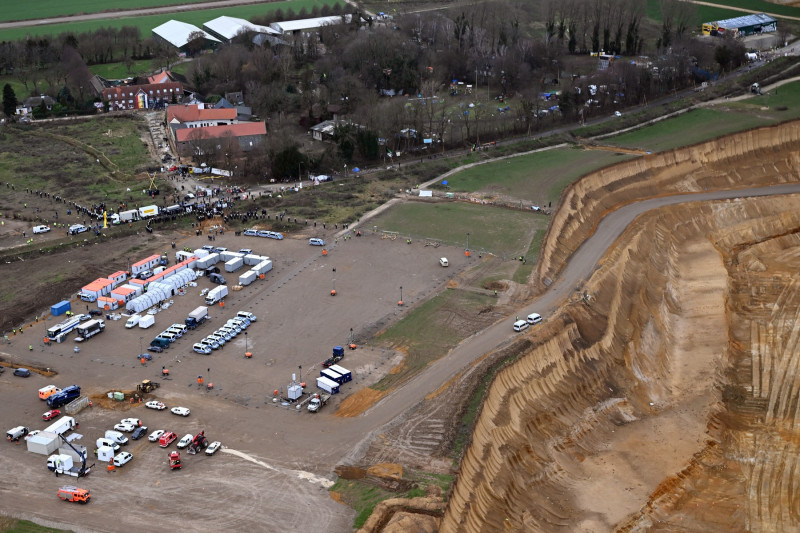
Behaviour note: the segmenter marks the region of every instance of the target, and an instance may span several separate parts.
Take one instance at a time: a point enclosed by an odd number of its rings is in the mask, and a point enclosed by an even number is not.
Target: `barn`
[[[176,48],[182,53],[189,51],[189,44],[197,35],[202,35],[203,41],[201,48],[205,49],[210,48],[214,48],[222,42],[220,40],[199,28],[194,25],[174,20],[170,20],[153,29],[152,32],[155,39],[171,45]]]
[[[734,37],[746,36],[777,31],[777,20],[770,16],[764,13],[760,13],[723,20],[707,22],[702,25],[702,31],[703,35],[711,35],[718,36],[731,35]]]

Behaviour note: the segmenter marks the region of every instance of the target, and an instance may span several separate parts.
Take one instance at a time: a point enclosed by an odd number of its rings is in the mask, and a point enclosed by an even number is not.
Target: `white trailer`
[[[220,261],[219,254],[213,253],[199,259],[196,263],[195,268],[204,270]]]
[[[144,329],[148,328],[154,324],[155,320],[153,315],[147,315],[141,316],[143,317],[139,320],[138,324],[140,328]]]
[[[252,270],[250,270],[245,273],[239,276],[239,285],[246,286],[250,284],[257,279],[258,273]]]
[[[118,224],[131,222],[139,219],[139,210],[128,210],[118,213],[112,214],[110,217],[112,224]]]
[[[57,435],[61,435],[72,429],[76,428],[77,424],[76,420],[72,417],[68,416],[63,416],[55,422],[43,430],[47,432]]]
[[[150,206],[145,206],[138,209],[139,216],[142,218],[147,218],[156,216],[159,214],[159,210],[158,206],[154,205],[148,205]]]
[[[316,378],[317,387],[331,394],[335,394],[339,392],[339,384],[332,380],[323,376],[321,376]]]
[[[273,265],[271,260],[266,260],[254,266],[252,270],[257,272],[258,275],[265,274],[273,269]]]
[[[226,262],[224,266],[226,272],[234,272],[242,267],[243,263],[243,259],[240,257],[235,257]]]

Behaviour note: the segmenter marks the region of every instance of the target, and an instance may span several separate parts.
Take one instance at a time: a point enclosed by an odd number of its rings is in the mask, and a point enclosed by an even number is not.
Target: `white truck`
[[[100,319],[96,319],[85,322],[76,328],[78,336],[75,340],[79,342],[87,340],[95,335],[104,331],[105,327],[104,321]]]
[[[142,317],[138,314],[134,314],[129,317],[125,325],[126,329],[130,329],[138,325]]]
[[[316,394],[309,402],[307,408],[309,412],[316,412],[320,410],[328,401],[331,397],[330,394]]]
[[[138,220],[139,216],[139,210],[128,210],[119,213],[115,213],[110,216],[111,222],[112,224],[117,225],[122,223],[126,223]]]
[[[185,320],[185,324],[189,329],[194,329],[201,324],[207,319],[208,315],[208,308],[205,306],[199,306],[191,312]]]
[[[47,464],[47,468],[52,471],[57,475],[67,475],[77,477],[88,475],[91,469],[85,466],[85,458],[81,465],[77,465],[72,456],[64,454],[55,454],[48,457]]]
[[[211,290],[207,293],[205,298],[205,302],[207,306],[213,305],[217,303],[223,299],[228,295],[228,289],[226,285],[221,285]]]
[[[7,439],[10,441],[17,441],[21,438],[26,436],[29,432],[29,428],[22,426],[18,426],[7,431]]]
[[[148,205],[150,206],[145,206],[138,209],[138,213],[140,218],[147,218],[156,216],[159,214],[159,210],[158,206],[154,205]]]

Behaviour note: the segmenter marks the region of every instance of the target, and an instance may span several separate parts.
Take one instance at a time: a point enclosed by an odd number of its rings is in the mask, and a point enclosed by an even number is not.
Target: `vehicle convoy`
[[[207,320],[208,316],[208,307],[204,306],[199,306],[192,311],[185,320],[185,324],[189,329],[194,329],[201,324]]]
[[[48,469],[54,472],[57,476],[61,474],[76,477],[88,476],[91,471],[91,467],[87,467],[86,462],[86,454],[74,446],[62,435],[60,435],[61,440],[71,448],[81,460],[80,467],[75,464],[72,456],[65,454],[55,454],[48,457],[47,464]]]
[[[7,431],[7,440],[12,441],[17,441],[21,438],[26,436],[29,432],[29,428],[22,426],[18,426]]]
[[[46,401],[48,406],[52,409],[55,409],[67,404],[80,397],[81,389],[78,385],[72,385],[65,388],[59,392],[48,397]]]
[[[76,339],[77,342],[85,341],[97,334],[103,332],[105,328],[105,322],[100,319],[95,319],[84,323],[78,326],[76,329],[78,336]]]
[[[86,489],[79,488],[74,486],[63,486],[58,489],[58,496],[61,500],[69,502],[76,502],[84,504],[88,503],[91,497],[90,492]]]
[[[228,294],[228,287],[225,285],[221,285],[216,287],[208,292],[205,297],[205,302],[207,306],[213,305],[219,302],[225,298]]]
[[[320,410],[327,403],[331,397],[331,394],[316,394],[309,402],[307,408],[309,412],[316,412]]]

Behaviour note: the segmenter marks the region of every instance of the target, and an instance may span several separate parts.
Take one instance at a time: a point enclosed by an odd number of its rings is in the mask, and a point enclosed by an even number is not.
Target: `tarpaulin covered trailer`
[[[234,272],[242,267],[243,263],[243,259],[241,257],[237,257],[231,259],[225,263],[225,272]]]
[[[243,260],[244,264],[249,266],[256,265],[260,263],[269,259],[268,257],[261,256],[253,254],[243,256]]]
[[[252,270],[250,270],[245,273],[239,276],[239,282],[238,284],[242,286],[246,286],[250,284],[257,279],[258,273]]]
[[[205,269],[215,264],[220,261],[219,254],[213,253],[205,257],[199,259],[194,267],[200,269]]]
[[[260,275],[265,274],[271,270],[273,266],[271,260],[266,260],[253,267],[252,270],[256,271]]]

